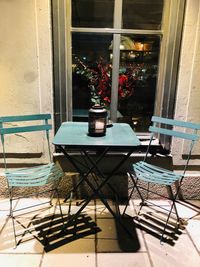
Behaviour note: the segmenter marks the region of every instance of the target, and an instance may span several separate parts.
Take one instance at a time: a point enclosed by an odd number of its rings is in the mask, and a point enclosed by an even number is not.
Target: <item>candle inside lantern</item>
[[[95,124],[95,129],[98,130],[103,130],[104,128],[104,122],[102,121],[96,121]]]

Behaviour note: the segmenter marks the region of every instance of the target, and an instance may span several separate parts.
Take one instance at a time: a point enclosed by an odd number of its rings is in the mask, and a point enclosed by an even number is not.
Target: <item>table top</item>
[[[64,122],[60,127],[57,132],[53,140],[53,145],[78,146],[94,146],[99,147],[103,146],[118,147],[132,147],[139,146],[140,142],[138,138],[132,129],[128,124],[124,123],[114,123],[113,126],[106,129],[106,135],[102,137],[92,137],[88,135],[88,122]]]

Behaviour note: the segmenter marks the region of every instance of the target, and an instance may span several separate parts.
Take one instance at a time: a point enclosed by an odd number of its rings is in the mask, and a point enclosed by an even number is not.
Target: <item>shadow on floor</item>
[[[137,252],[140,248],[140,244],[136,230],[136,227],[132,217],[128,216],[123,216],[125,217],[120,218],[120,223],[116,219],[116,226],[118,243],[120,248],[123,252]]]
[[[140,229],[160,240],[162,235],[167,218],[166,214],[165,214],[161,212],[157,212],[156,210],[152,209],[152,211],[149,211],[140,215],[134,217],[135,226]],[[180,225],[177,224],[175,220],[169,220],[169,221],[166,227],[165,234],[162,239],[162,243],[166,243],[172,246],[174,246],[179,237],[182,233],[182,230],[184,230],[185,226],[180,224]]]
[[[59,247],[76,240],[85,237],[89,235],[93,235],[101,231],[101,230],[92,219],[91,217],[86,214],[81,214],[76,220],[71,222],[66,227],[66,223],[69,218],[68,215],[64,215],[62,219],[60,215],[47,216],[41,220],[35,221],[35,230],[37,231],[39,240],[44,247],[44,251],[48,252]]]

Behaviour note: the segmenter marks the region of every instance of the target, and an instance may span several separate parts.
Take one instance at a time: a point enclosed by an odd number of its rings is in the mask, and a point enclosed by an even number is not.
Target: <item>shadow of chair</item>
[[[50,215],[38,220],[34,222],[35,229],[38,234],[39,241],[41,242],[44,247],[45,252],[48,252],[58,248],[64,245],[79,239],[90,236],[90,235],[94,235],[101,231],[101,230],[89,215],[85,213],[81,213],[75,220],[70,222],[67,226],[63,228],[63,220],[67,222],[70,216],[69,214],[64,214],[62,219],[59,215]]]

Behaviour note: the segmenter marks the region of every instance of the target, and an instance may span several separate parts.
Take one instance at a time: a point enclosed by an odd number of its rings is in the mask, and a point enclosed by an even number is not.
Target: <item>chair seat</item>
[[[143,180],[147,182],[150,182],[158,184],[167,185],[171,185],[176,181],[181,179],[182,178],[182,174],[178,174],[172,171],[167,170],[147,163],[143,161],[141,161],[133,165],[133,168],[137,178]]]
[[[7,178],[8,182],[9,187],[30,187],[35,186],[33,187],[41,186],[54,182],[62,177],[63,177],[64,174],[62,170],[59,166],[54,163],[50,163],[50,164],[43,165],[35,167],[27,168],[21,168],[11,171],[6,171],[5,174]]]

